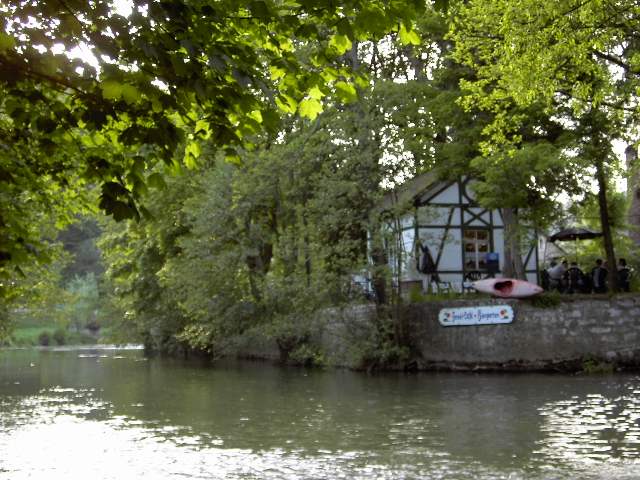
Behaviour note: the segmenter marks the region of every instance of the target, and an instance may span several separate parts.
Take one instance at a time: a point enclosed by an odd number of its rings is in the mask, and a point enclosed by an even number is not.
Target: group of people
[[[587,273],[583,272],[575,261],[570,264],[565,260],[559,263],[552,261],[549,268],[544,272],[542,285],[545,290],[557,290],[563,293],[606,293],[610,287],[608,286],[610,275],[609,269],[606,263],[601,259],[597,259],[593,268]],[[630,292],[630,270],[625,259],[620,258],[615,273],[618,287],[621,291]]]

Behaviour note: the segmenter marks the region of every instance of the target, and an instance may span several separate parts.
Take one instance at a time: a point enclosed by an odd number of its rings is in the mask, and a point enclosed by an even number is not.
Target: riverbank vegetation
[[[616,191],[616,179],[627,176],[630,193],[638,189],[635,164],[626,172],[612,148],[620,141],[637,151],[638,7],[620,8],[574,2],[542,8],[538,1],[508,0],[488,2],[352,2],[201,2],[132,2],[130,11],[116,11],[105,1],[90,9],[81,2],[60,2],[59,7],[15,1],[1,8],[0,67],[13,75],[0,75],[0,129],[5,140],[0,141],[0,284],[4,337],[10,337],[10,325],[50,326],[50,343],[110,329],[113,340],[141,341],[152,350],[175,352],[193,349],[221,356],[254,335],[276,341],[283,360],[306,364],[324,361],[314,342],[319,330],[316,311],[357,302],[375,302],[381,306],[406,301],[395,293],[387,249],[394,233],[384,228],[397,212],[382,212],[378,206],[390,189],[424,172],[435,171],[444,179],[472,174],[480,204],[506,211],[505,274],[521,278],[519,228],[526,223],[544,231],[567,222],[585,224],[603,231],[603,239],[587,242],[582,259],[626,257],[638,271],[634,196]],[[378,327],[363,350],[363,362],[379,365],[409,358],[401,336],[382,312]],[[93,52],[93,56],[70,58],[60,46]],[[15,329],[14,344],[27,337]]]

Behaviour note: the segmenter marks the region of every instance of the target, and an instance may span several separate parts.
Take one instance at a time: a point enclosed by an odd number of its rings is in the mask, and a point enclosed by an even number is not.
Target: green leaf
[[[14,49],[16,45],[16,42],[14,37],[3,32],[0,32],[0,52],[4,52],[5,51]]]
[[[119,200],[112,200],[107,207],[107,213],[112,214],[115,221],[121,221],[127,219],[136,217],[139,214],[135,208],[128,204]]]
[[[317,100],[321,100],[325,95],[320,89],[317,85],[313,87],[307,93],[309,97]]]
[[[346,103],[352,102],[358,99],[356,90],[353,85],[343,81],[337,81],[334,86],[336,90],[336,93],[341,100]]]
[[[263,120],[263,125],[267,130],[272,132],[276,130],[279,126],[280,122],[280,117],[275,110],[270,109],[262,112]]]
[[[132,104],[137,102],[141,99],[141,94],[139,90],[134,86],[129,84],[125,84],[121,86],[122,96],[127,103]]]
[[[434,7],[437,11],[446,12],[448,9],[449,1],[447,0],[434,0]]]
[[[305,23],[300,26],[295,32],[295,36],[301,38],[318,38],[318,29],[317,25]]]
[[[249,8],[251,12],[252,16],[261,19],[266,19],[270,17],[270,13],[267,4],[261,0],[257,0],[259,1],[254,1],[250,3]]]
[[[274,81],[284,77],[286,74],[286,70],[277,66],[273,65],[272,64],[269,68],[271,79],[274,80]]]
[[[138,209],[143,218],[148,221],[152,221],[156,219],[155,218],[153,214],[145,207],[141,205],[138,208]]]
[[[329,83],[338,78],[338,76],[334,69],[326,69],[321,72],[321,76],[325,82]]]
[[[286,113],[291,113],[291,114],[295,113],[298,106],[297,100],[286,94],[282,93],[276,98],[276,104],[280,110]]]
[[[105,80],[101,86],[104,99],[113,100],[118,100],[122,96],[123,92],[123,86],[120,82],[113,80]]]
[[[20,277],[25,278],[26,278],[26,275],[21,267],[17,265],[14,267],[16,272],[17,272]]]
[[[385,34],[389,26],[389,20],[386,16],[384,11],[379,6],[371,6],[371,7],[363,9],[356,18],[356,25],[360,31],[366,34],[373,34],[377,36]],[[365,35],[364,39],[369,35]]]
[[[145,158],[142,156],[138,155],[134,157],[133,161],[132,172],[141,177],[143,176],[146,166]]]
[[[352,43],[350,39],[346,36],[341,34],[336,34],[331,37],[329,41],[329,48],[334,51],[338,55],[342,55],[352,47]]]
[[[134,193],[136,197],[148,195],[148,189],[146,184],[139,179],[135,178],[132,185],[132,193]]]
[[[322,106],[321,102],[315,99],[311,98],[307,98],[300,102],[299,107],[299,112],[301,116],[314,120],[321,111],[322,113]]]
[[[230,163],[233,165],[242,165],[242,160],[238,154],[236,153],[232,153],[230,154],[226,154],[224,158],[226,162]]]
[[[357,75],[355,78],[355,82],[361,89],[365,89],[370,87],[370,81],[368,77],[364,75]]]
[[[167,186],[165,181],[163,177],[160,173],[152,173],[147,179],[147,183],[153,188],[160,190],[166,189]]]
[[[122,196],[127,196],[129,192],[124,186],[119,183],[113,182],[107,182],[102,185],[103,196],[111,198],[116,198]]]
[[[208,121],[201,119],[200,119],[196,121],[196,123],[194,133],[206,139],[209,137],[210,131],[209,125]]]
[[[39,59],[38,63],[42,72],[47,74],[54,75],[58,72],[58,70],[62,68],[62,60],[57,56],[48,56]]]
[[[154,98],[151,100],[151,104],[153,112],[158,113],[162,112],[164,109],[162,104],[158,99]]]
[[[207,120],[203,119],[197,119],[196,122],[194,132],[195,133],[197,134],[203,132],[208,132],[209,130],[209,123]]]
[[[338,33],[347,37],[353,39],[355,35],[354,34],[353,29],[350,22],[347,18],[343,17],[337,22],[336,27]]]
[[[413,30],[407,30],[404,24],[400,24],[399,34],[400,40],[403,45],[414,45],[416,46],[422,44],[419,35]]]
[[[250,112],[247,115],[248,118],[252,119],[261,124],[263,120],[262,114],[260,110],[254,110]]]
[[[200,156],[201,152],[201,148],[198,142],[189,142],[185,148],[184,164],[190,169],[195,169],[197,166],[197,161]]]

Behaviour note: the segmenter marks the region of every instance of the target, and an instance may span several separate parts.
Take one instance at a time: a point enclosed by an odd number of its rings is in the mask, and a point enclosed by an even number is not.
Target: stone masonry
[[[389,319],[397,327],[403,345],[409,346],[411,357],[407,363],[395,367],[422,370],[441,370],[552,371],[574,371],[582,369],[585,361],[606,362],[616,367],[640,369],[640,296],[633,294],[614,296],[579,295],[563,297],[559,305],[543,308],[528,300],[508,300],[477,296],[472,299],[459,299],[398,306],[386,312]],[[321,325],[311,341],[323,352],[329,365],[341,367],[362,368],[362,355],[376,336],[376,305],[368,304],[345,308],[324,310],[315,321]],[[439,309],[487,305],[497,305],[508,304],[514,309],[514,321],[509,324],[465,326],[441,326],[438,320]],[[277,348],[274,342],[263,338],[260,342],[250,341],[237,353],[244,357],[277,359]]]
[[[585,360],[603,361],[624,367],[640,367],[640,296],[624,295],[615,297],[586,295],[563,298],[559,305],[548,308],[537,307],[531,301],[496,299],[482,297],[472,300],[455,300],[407,305],[396,311],[401,323],[405,342],[412,347],[412,367],[421,370],[443,369],[452,370],[579,370]],[[361,339],[367,324],[372,325],[365,317],[375,315],[375,307],[367,308],[360,306],[350,320],[347,312],[343,311],[339,319],[328,324],[322,346],[334,365],[350,366],[350,357],[344,354],[348,349],[344,343],[354,339],[349,333],[358,325]],[[437,318],[441,308],[487,305],[508,304],[514,309],[514,321],[510,324],[467,326],[441,326]]]

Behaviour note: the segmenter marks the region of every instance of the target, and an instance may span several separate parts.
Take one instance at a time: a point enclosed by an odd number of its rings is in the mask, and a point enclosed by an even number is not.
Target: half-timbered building
[[[482,208],[475,199],[472,179],[464,178],[454,181],[441,181],[434,173],[427,173],[408,181],[385,198],[384,207],[391,214],[390,230],[394,232],[393,240],[389,242],[390,262],[396,284],[406,292],[411,285],[421,285],[424,289],[432,280],[460,292],[468,280],[491,276],[502,276],[504,257],[504,227],[501,210]],[[536,232],[531,229],[523,235],[523,261],[528,281],[538,283],[538,255]],[[420,259],[421,255],[430,255],[427,270],[424,261]]]

